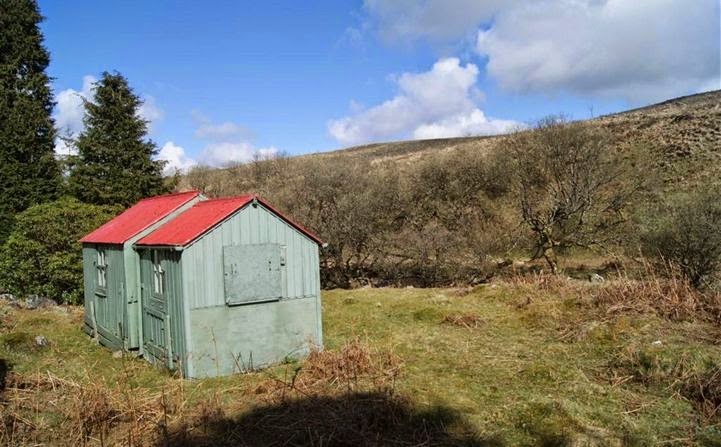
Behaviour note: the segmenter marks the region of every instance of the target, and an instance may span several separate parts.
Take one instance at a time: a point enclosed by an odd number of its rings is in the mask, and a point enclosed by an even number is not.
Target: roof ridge
[[[197,194],[201,194],[202,193],[198,190],[193,189],[195,190],[191,190],[171,193],[159,195],[152,196],[141,199],[140,201],[144,201],[149,200],[166,198],[180,195],[193,193]]]
[[[197,205],[202,204],[206,204],[214,202],[223,201],[246,199],[250,197],[254,197],[252,198],[258,197],[254,194],[243,194],[241,195],[227,196],[223,197],[209,198],[205,200],[198,202]]]

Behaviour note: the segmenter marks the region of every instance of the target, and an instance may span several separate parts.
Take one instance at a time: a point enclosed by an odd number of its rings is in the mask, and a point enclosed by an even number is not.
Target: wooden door
[[[170,349],[169,319],[167,297],[167,287],[165,275],[165,260],[162,251],[152,250],[149,263],[145,262],[145,270],[143,288],[143,318],[142,325],[144,349],[147,356],[155,363],[161,363],[173,368]]]

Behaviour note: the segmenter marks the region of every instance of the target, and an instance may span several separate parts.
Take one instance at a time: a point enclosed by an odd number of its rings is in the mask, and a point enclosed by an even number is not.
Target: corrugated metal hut
[[[85,332],[96,335],[102,344],[113,349],[135,349],[141,347],[141,333],[140,328],[141,314],[139,301],[140,297],[140,258],[132,246],[135,242],[191,206],[203,197],[198,191],[185,192],[154,197],[142,200],[81,239],[83,255],[85,319]]]
[[[256,196],[243,196],[201,201],[134,243],[141,260],[143,344],[146,357],[152,362],[181,369],[185,377],[202,377],[232,374],[304,355],[312,345],[321,347],[322,339],[319,265],[319,239]]]

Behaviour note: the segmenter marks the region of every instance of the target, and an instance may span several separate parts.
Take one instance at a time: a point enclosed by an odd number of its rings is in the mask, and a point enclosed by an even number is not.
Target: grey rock
[[[47,347],[49,344],[48,340],[43,336],[41,335],[39,335],[35,337],[35,342],[36,346],[41,347]]]
[[[13,302],[17,301],[16,297],[12,294],[8,293],[4,293],[0,294],[0,300],[4,300],[9,302]]]
[[[117,359],[122,358],[123,354],[123,352],[119,350],[114,352],[113,351],[112,357]]]
[[[592,283],[601,283],[605,281],[605,279],[600,275],[596,273],[594,273],[589,276],[589,281]]]
[[[44,308],[53,307],[57,306],[57,302],[51,299],[37,295],[28,295],[25,302],[25,308],[32,310],[40,308]]]

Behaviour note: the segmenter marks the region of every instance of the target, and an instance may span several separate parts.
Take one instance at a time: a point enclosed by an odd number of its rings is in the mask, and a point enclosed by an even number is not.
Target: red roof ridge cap
[[[201,191],[194,189],[192,190],[184,191],[164,194],[160,195],[152,196],[141,199],[140,201],[147,201],[157,199],[161,199],[180,195],[189,194],[201,194]]]

